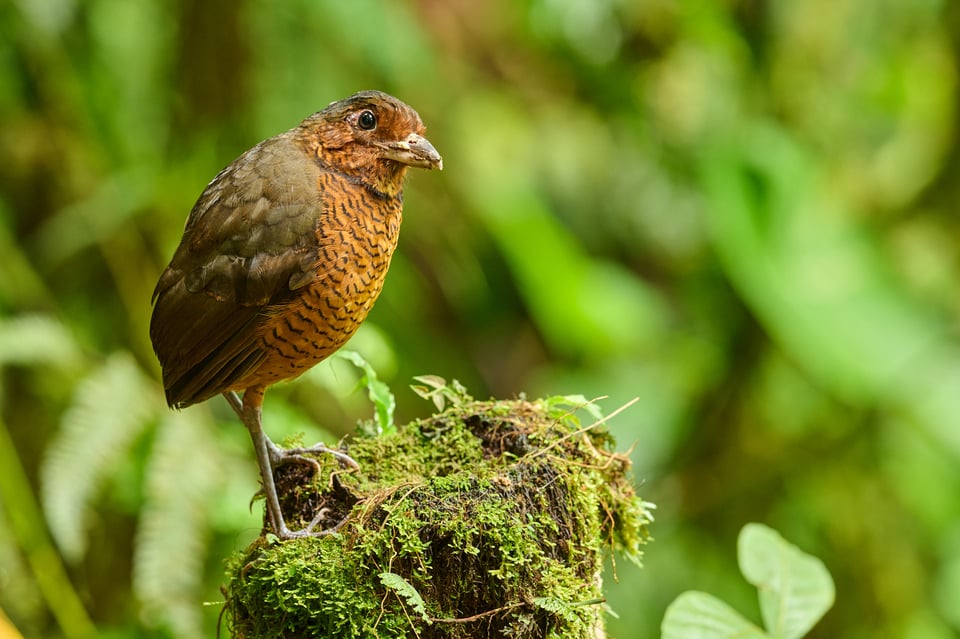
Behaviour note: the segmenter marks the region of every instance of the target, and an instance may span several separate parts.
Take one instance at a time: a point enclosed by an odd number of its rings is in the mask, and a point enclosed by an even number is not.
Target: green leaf
[[[769,639],[769,635],[743,617],[738,612],[722,601],[709,594],[696,591],[689,591],[682,594],[673,601],[667,609],[661,627],[661,639]]]
[[[0,321],[0,364],[11,364],[26,365],[47,364],[61,366],[71,366],[81,361],[81,352],[75,340],[66,325],[56,319],[41,315],[23,315]]]
[[[597,404],[595,400],[590,400],[581,394],[573,394],[571,395],[554,396],[546,399],[545,403],[549,408],[562,407],[568,408],[574,410],[585,410],[595,421],[602,421],[604,418],[603,412]]]
[[[86,524],[92,512],[91,505],[104,479],[115,469],[115,465],[161,406],[159,392],[146,380],[129,353],[119,353],[112,356],[78,385],[71,405],[63,415],[60,428],[47,450],[40,468],[44,510],[52,535],[66,558],[78,560],[86,548]]]
[[[202,610],[196,603],[200,601],[209,532],[210,504],[214,503],[222,486],[222,454],[213,435],[213,429],[206,410],[167,411],[158,425],[156,438],[146,471],[145,501],[138,524],[133,563],[133,589],[141,603],[141,618],[151,627],[166,626],[176,636],[184,639],[204,636]]]
[[[760,606],[765,625],[771,636],[777,639],[797,639],[805,635],[833,605],[835,593],[832,578],[822,562],[817,558],[802,552],[796,547],[783,539],[776,531],[760,524],[747,524],[741,532],[738,541],[738,553],[740,568],[747,580],[759,589]]]
[[[42,308],[54,297],[37,271],[37,266],[32,255],[28,258],[28,252],[21,239],[15,236],[15,225],[10,225],[7,221],[14,215],[7,205],[9,201],[0,201],[0,272],[3,276],[0,280],[0,308],[8,309],[27,308]]]
[[[428,624],[432,623],[426,612],[425,603],[418,591],[406,580],[400,575],[390,572],[379,573],[379,578],[384,586],[393,591],[399,596],[403,597],[414,610],[417,615]]]
[[[387,433],[395,431],[394,416],[396,404],[395,398],[388,385],[379,379],[374,369],[358,352],[349,350],[341,350],[336,353],[336,356],[353,364],[358,368],[362,370],[364,374],[360,381],[360,385],[365,385],[370,399],[373,403],[375,408],[375,416],[380,434]]]
[[[432,375],[422,375],[414,377],[415,381],[421,382],[421,385],[411,385],[411,389],[418,395],[433,402],[438,411],[443,411],[448,400],[453,406],[459,406],[473,400],[465,386],[455,379],[448,383],[443,377]]]
[[[432,401],[438,411],[443,411],[445,404],[445,399],[443,391],[446,387],[446,380],[441,377],[433,375],[422,375],[414,377],[414,380],[423,383],[419,385],[411,385],[411,389],[419,396]]]

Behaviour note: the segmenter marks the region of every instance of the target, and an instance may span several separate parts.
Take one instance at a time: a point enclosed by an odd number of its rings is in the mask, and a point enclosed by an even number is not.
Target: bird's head
[[[316,153],[319,160],[331,169],[347,174],[383,195],[394,196],[399,195],[407,166],[442,170],[442,157],[423,135],[425,128],[416,111],[398,99],[378,91],[364,91],[334,103],[304,120],[299,128],[311,151]]]

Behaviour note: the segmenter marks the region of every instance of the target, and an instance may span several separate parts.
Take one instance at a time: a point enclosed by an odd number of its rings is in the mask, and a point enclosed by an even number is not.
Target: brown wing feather
[[[184,407],[230,389],[256,368],[265,356],[257,329],[271,306],[287,302],[296,295],[296,290],[309,282],[317,261],[317,227],[322,209],[317,187],[318,168],[289,132],[259,144],[226,168],[208,185],[191,212],[180,246],[156,287],[150,333],[162,369],[168,404]]]

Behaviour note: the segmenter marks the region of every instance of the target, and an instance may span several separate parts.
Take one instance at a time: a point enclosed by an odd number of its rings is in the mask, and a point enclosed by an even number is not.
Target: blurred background
[[[263,505],[247,508],[258,482],[248,436],[221,399],[177,413],[166,409],[147,332],[152,288],[175,247],[191,206],[207,182],[242,151],[354,91],[379,87],[417,108],[446,164],[443,173],[412,172],[400,245],[379,303],[353,343],[397,393],[399,422],[428,415],[432,406],[408,390],[414,374],[461,380],[477,398],[583,393],[609,413],[636,396],[640,401],[611,421],[621,449],[631,447],[640,494],[660,506],[643,570],[621,560],[607,572],[611,638],[656,638],[666,604],[687,588],[712,591],[759,621],[754,592],[736,570],[736,534],[747,521],[762,521],[825,562],[837,581],[837,604],[810,636],[942,638],[960,636],[960,258],[957,60],[960,49],[960,5],[942,0],[489,0],[352,1],[316,0],[1,0],[0,5],[0,593],[0,611],[26,637],[211,637],[216,629],[225,556],[255,538]],[[373,412],[353,369],[339,360],[267,393],[265,424],[275,440],[294,433],[335,442]]]

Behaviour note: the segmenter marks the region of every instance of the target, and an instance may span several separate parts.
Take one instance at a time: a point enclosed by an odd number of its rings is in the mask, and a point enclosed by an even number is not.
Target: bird
[[[305,118],[300,124],[247,150],[210,180],[188,215],[181,240],[153,292],[150,337],[161,368],[166,401],[171,408],[181,409],[223,394],[248,431],[256,453],[269,526],[283,540],[326,534],[329,530],[316,530],[320,514],[305,527],[292,531],[283,520],[272,469],[287,462],[305,462],[307,454],[332,453],[342,464],[357,466],[348,455],[320,444],[309,448],[283,449],[272,442],[262,428],[262,407],[265,391],[275,383],[297,377],[338,350],[364,321],[381,291],[397,242],[402,217],[404,180],[408,167],[443,170],[442,156],[424,135],[425,127],[417,112],[399,99],[379,91],[361,91]]]

